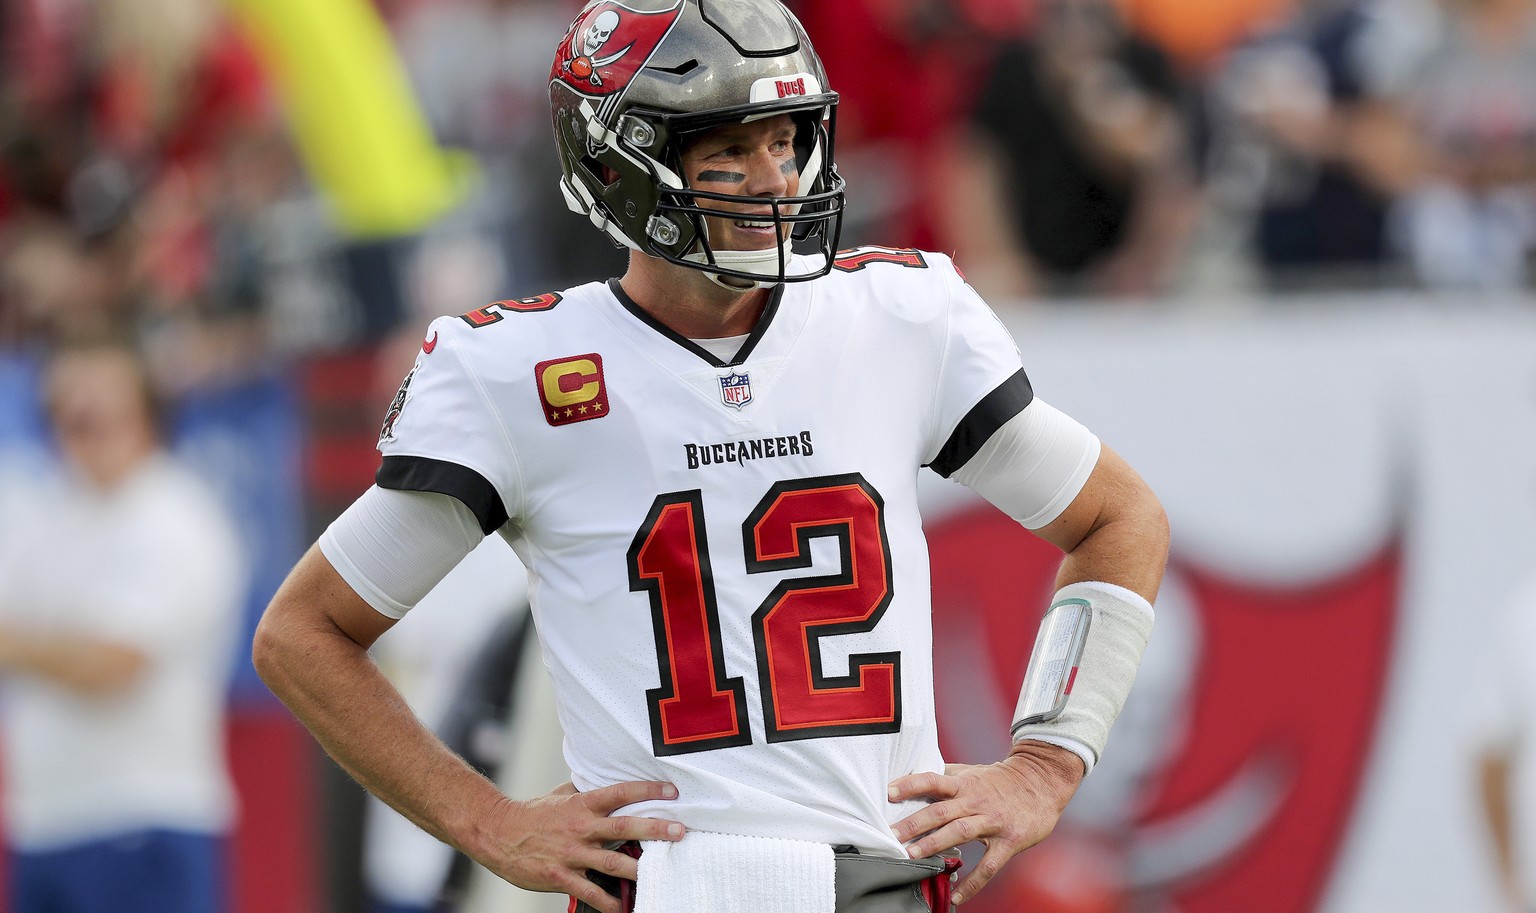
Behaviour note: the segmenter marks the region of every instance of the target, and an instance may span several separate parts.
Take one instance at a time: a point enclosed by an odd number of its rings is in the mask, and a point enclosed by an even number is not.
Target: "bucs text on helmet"
[[[596,0],[583,9],[557,50],[550,82],[552,116],[563,173],[560,184],[568,206],[624,246],[703,272],[722,284],[738,288],[812,279],[829,273],[841,228],[846,189],[832,159],[837,95],[827,89],[825,71],[798,19],[775,0]],[[795,155],[801,176],[800,195],[768,198],[690,190],[680,168],[682,148],[688,136],[720,125],[753,121],[787,113],[796,124]],[[756,217],[776,224],[784,243],[766,250],[737,251],[713,249],[704,216],[731,213],[730,206],[767,206],[773,211]],[[812,255],[809,263],[791,272],[794,251]]]

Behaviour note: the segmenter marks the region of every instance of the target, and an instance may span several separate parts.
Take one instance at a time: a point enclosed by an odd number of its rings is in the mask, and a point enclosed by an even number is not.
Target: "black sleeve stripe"
[[[946,478],[968,462],[1000,427],[1026,408],[1033,400],[1032,387],[1024,370],[1020,369],[978,402],[958,424],[929,467]]]
[[[448,495],[461,501],[476,517],[483,532],[488,535],[507,522],[508,514],[498,492],[484,476],[473,470],[458,464],[423,457],[407,456],[385,456],[376,476],[376,482],[380,488],[405,491],[432,492]]]

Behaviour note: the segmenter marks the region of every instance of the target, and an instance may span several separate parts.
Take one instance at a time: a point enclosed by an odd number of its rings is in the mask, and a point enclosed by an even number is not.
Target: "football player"
[[[625,276],[436,320],[388,415],[377,483],[328,529],[278,592],[256,636],[258,670],[348,772],[421,826],[524,888],[571,894],[575,910],[737,910],[771,913],[944,909],[979,892],[1009,858],[1044,838],[1101,751],[1145,647],[1168,546],[1165,514],[1145,483],[1087,429],[1034,396],[1014,341],[945,255],[912,250],[836,248],[846,191],[833,160],[837,98],[799,22],[777,0],[598,0],[585,8],[556,52],[549,88],[567,203],[632,254]],[[528,566],[534,614],[556,691],[572,783],[530,802],[507,798],[420,727],[364,652],[486,534],[504,536]],[[928,563],[916,498],[922,467],[964,483],[1065,552],[1056,593],[1024,675],[1009,756],[987,765],[946,765],[939,752],[934,709]],[[955,846],[983,841],[986,855],[951,893]]]

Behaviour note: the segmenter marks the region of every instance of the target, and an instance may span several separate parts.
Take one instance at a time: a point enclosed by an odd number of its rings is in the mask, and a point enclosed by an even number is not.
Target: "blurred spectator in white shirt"
[[[10,845],[10,913],[213,913],[226,908],[224,841],[234,815],[234,796],[226,767],[224,715],[227,681],[234,659],[244,574],[236,533],[211,492],[161,448],[152,395],[142,364],[130,349],[109,342],[64,347],[48,364],[44,386],[48,416],[64,463],[56,474],[28,479],[27,491],[8,495],[0,532],[0,738],[6,757],[5,823]]]

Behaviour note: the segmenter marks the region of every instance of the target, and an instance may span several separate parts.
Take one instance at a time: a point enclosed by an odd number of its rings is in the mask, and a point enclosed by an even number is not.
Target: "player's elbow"
[[[1165,562],[1171,545],[1171,527],[1166,511],[1161,502],[1144,482],[1141,487],[1142,493],[1137,502],[1136,510],[1139,514],[1147,549],[1151,552],[1162,556]]]
[[[258,625],[253,638],[251,658],[256,672],[272,691],[281,696],[288,673],[303,654],[300,633],[284,603],[284,594],[280,592],[268,607]]]
[[[333,614],[337,605],[349,599],[366,608],[344,584],[317,548],[313,548],[301,560],[274,596],[257,626],[252,645],[252,664],[266,685],[281,698],[324,670],[327,665],[366,648],[340,628]],[[377,613],[358,610],[356,614],[372,619]]]
[[[1124,578],[1122,584],[1140,593],[1150,600],[1154,599],[1167,565],[1171,536],[1170,522],[1164,507],[1150,487],[1136,473],[1127,471],[1117,481],[1113,497],[1106,500],[1097,525],[1078,547],[1088,561],[1108,561]]]
[[[279,664],[282,647],[281,637],[272,621],[270,605],[268,610],[263,616],[258,625],[253,638],[251,657],[252,663],[259,676],[270,686]]]
[[[1141,554],[1164,561],[1168,553],[1171,536],[1169,518],[1160,500],[1143,478],[1117,455],[1111,455],[1107,460],[1108,477],[1101,503],[1100,525],[1115,527],[1118,538]]]
[[[1152,490],[1137,476],[1119,506],[1119,522],[1128,546],[1141,556],[1141,560],[1154,569],[1156,578],[1160,579],[1166,566],[1171,540],[1171,527],[1165,508]]]

